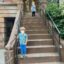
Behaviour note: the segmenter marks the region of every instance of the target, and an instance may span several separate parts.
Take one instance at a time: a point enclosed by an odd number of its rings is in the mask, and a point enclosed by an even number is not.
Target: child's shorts
[[[21,54],[24,55],[26,54],[26,45],[20,45]]]

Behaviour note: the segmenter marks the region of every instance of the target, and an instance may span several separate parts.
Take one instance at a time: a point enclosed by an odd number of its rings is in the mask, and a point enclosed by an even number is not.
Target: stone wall
[[[15,3],[20,1],[18,0],[4,0],[4,2],[10,2]]]
[[[4,18],[0,18],[0,48],[3,48],[4,46],[4,26],[5,26],[4,22]]]
[[[14,54],[13,50],[8,50],[10,51],[6,50],[4,54],[5,54],[5,64],[14,64]]]
[[[0,49],[0,64],[5,64],[5,55],[4,54],[5,50],[4,49]]]
[[[3,0],[0,0],[0,2],[3,2]]]
[[[10,50],[0,49],[0,64],[15,64],[14,59],[14,54],[13,50]]]

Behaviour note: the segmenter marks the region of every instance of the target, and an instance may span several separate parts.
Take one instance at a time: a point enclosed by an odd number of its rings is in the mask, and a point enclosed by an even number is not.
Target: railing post
[[[62,61],[61,56],[61,48],[60,37],[60,33],[59,35],[59,45],[60,43],[59,48],[59,57],[60,59],[58,60]]]

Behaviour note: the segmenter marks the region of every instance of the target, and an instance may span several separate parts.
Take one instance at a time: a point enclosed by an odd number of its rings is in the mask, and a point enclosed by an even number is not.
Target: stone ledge
[[[4,47],[4,43],[2,41],[0,44],[0,49],[3,49]]]
[[[19,3],[11,2],[0,2],[0,5],[17,5]]]
[[[63,47],[64,49],[64,40],[62,38],[61,40],[60,38],[61,44]]]

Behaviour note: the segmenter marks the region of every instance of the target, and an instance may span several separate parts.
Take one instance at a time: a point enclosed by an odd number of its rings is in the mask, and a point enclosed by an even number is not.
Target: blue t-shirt
[[[31,11],[34,12],[36,12],[36,6],[32,5],[31,7]]]
[[[25,45],[26,43],[26,39],[27,41],[28,37],[26,33],[22,34],[23,33],[19,33],[18,37],[19,39],[20,45]]]

